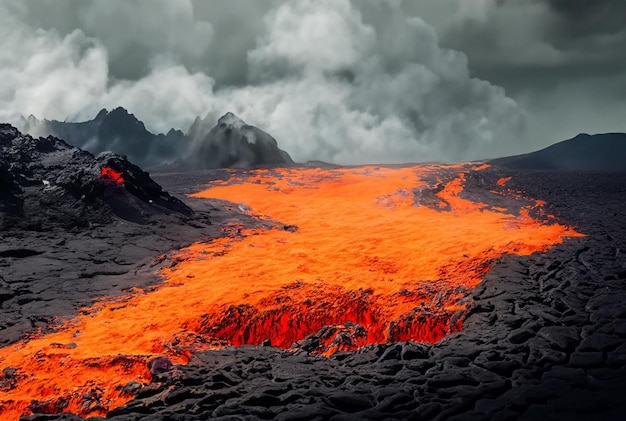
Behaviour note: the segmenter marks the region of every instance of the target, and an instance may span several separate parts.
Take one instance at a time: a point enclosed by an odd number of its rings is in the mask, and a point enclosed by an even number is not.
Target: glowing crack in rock
[[[118,184],[123,184],[124,182],[123,174],[109,167],[102,167],[100,177],[107,180],[111,180]]]
[[[365,344],[405,340],[434,342],[461,328],[461,320],[469,302],[468,292],[480,282],[493,260],[507,253],[526,255],[544,250],[577,233],[545,216],[541,221],[530,216],[541,212],[539,201],[506,196],[517,210],[466,199],[463,188],[467,177],[486,167],[466,164],[454,166],[367,167],[326,170],[298,168],[230,172],[229,181],[215,181],[194,196],[233,201],[241,211],[278,223],[269,231],[230,226],[230,237],[206,240],[179,251],[173,266],[163,270],[164,285],[115,300],[104,300],[74,319],[65,322],[53,333],[36,336],[0,350],[0,414],[0,418],[9,420],[33,412],[72,412],[85,416],[101,415],[133,398],[126,385],[150,383],[149,361],[163,355],[175,363],[186,363],[192,352],[228,345],[257,344],[269,339],[273,345],[287,348],[311,334],[321,332],[318,352],[328,355],[339,350],[353,350]]]

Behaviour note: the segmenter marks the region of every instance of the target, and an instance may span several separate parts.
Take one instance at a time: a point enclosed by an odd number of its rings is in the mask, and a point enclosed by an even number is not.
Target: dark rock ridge
[[[626,171],[626,133],[608,133],[594,135],[580,134],[571,139],[560,142],[538,151],[527,154],[500,158],[489,161],[489,163],[497,166],[514,169],[549,170],[580,171]]]
[[[255,127],[246,124],[232,113],[228,113],[220,118],[217,125],[211,128],[213,121],[197,118],[185,135],[182,131],[172,129],[165,134],[154,134],[147,130],[143,123],[123,108],[119,107],[109,112],[105,109],[101,110],[93,120],[81,122],[64,122],[53,120],[40,121],[33,116],[22,120],[20,124],[23,131],[39,135],[50,135],[64,139],[70,144],[95,154],[110,151],[127,156],[129,160],[151,170],[168,171],[230,167],[243,168],[294,164],[289,155],[278,147],[276,140],[267,133]]]
[[[194,212],[181,201],[169,195],[140,168],[121,156],[110,153],[104,153],[96,157],[90,153],[69,145],[62,140],[51,136],[37,139],[21,133],[11,125],[0,123],[0,230],[17,228],[38,231],[60,226],[69,229],[87,228],[91,223],[111,220],[114,215],[134,222],[145,223],[145,216],[152,214],[175,213],[189,215]],[[110,174],[120,174],[118,178]]]
[[[203,137],[195,143],[187,160],[192,169],[233,167],[237,168],[252,168],[256,167],[290,165],[294,163],[288,153],[278,148],[278,143],[271,135],[253,126],[249,125],[230,112],[220,118],[215,126]],[[200,123],[197,119],[189,133],[198,133],[197,127]]]
[[[32,116],[22,121],[22,130],[40,135],[50,135],[64,139],[70,144],[95,154],[107,151],[111,151],[126,156],[132,161],[143,167],[151,167],[162,166],[174,161],[180,152],[188,148],[189,140],[181,131],[171,130],[166,134],[153,134],[146,129],[144,124],[122,107],[118,107],[110,112],[105,109],[101,110],[93,120],[81,122],[64,122],[53,120],[46,120],[40,121]]]

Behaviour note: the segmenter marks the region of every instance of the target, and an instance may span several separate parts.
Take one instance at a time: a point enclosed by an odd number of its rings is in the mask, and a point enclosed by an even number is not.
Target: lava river
[[[74,319],[62,322],[53,333],[35,336],[0,350],[0,418],[9,420],[34,412],[73,412],[83,416],[100,415],[132,399],[134,390],[152,381],[148,364],[161,355],[176,363],[185,363],[194,351],[228,345],[257,344],[269,339],[273,345],[286,348],[320,331],[316,352],[328,355],[339,350],[351,350],[367,344],[401,340],[436,341],[461,327],[462,315],[469,302],[468,293],[480,281],[494,259],[508,253],[527,255],[560,243],[565,236],[580,235],[545,215],[539,220],[529,215],[541,215],[541,203],[506,191],[506,178],[494,184],[499,192],[484,191],[483,198],[500,198],[498,205],[486,203],[463,191],[467,175],[480,173],[486,166],[464,164],[455,166],[369,167],[331,169],[297,168],[231,172],[228,180],[214,182],[194,197],[223,199],[235,203],[241,211],[275,223],[272,229],[248,229],[231,225],[230,236],[194,244],[176,253],[174,265],[162,270],[163,284],[148,291],[137,291],[121,299],[106,299]]]

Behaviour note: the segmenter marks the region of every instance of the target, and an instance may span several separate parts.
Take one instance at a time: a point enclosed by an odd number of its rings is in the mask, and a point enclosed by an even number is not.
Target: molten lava
[[[109,167],[102,167],[100,177],[106,180],[110,180],[118,184],[123,184],[124,182],[123,174]]]
[[[257,344],[269,339],[272,344],[286,348],[319,331],[319,354],[359,348],[365,344],[411,339],[434,342],[461,328],[461,317],[468,304],[467,293],[480,281],[494,259],[507,253],[526,255],[560,243],[565,236],[580,235],[557,223],[544,224],[530,216],[538,211],[539,202],[515,197],[510,199],[517,207],[511,210],[467,199],[463,193],[467,174],[486,168],[469,165],[449,166],[418,166],[403,168],[368,167],[330,170],[299,168],[232,172],[229,180],[216,182],[195,196],[233,201],[250,214],[279,223],[271,230],[249,230],[242,227],[228,227],[231,236],[194,244],[180,251],[173,266],[163,270],[164,284],[150,291],[138,291],[123,299],[103,301],[74,319],[64,322],[54,333],[40,335],[0,350],[0,419],[13,419],[32,412],[73,412],[84,416],[103,414],[133,398],[127,385],[147,384],[151,380],[147,362],[162,355],[177,363],[185,363],[193,351],[231,344]],[[123,181],[120,173],[106,171],[106,176]],[[495,183],[502,188],[506,181]]]

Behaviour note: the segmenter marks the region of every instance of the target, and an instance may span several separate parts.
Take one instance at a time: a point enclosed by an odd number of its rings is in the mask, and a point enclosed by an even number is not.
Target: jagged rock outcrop
[[[212,128],[206,135],[202,136],[202,125],[206,126],[206,121],[196,120],[190,129],[189,134],[197,137],[187,159],[188,163],[192,169],[210,168],[221,168],[226,167],[243,168],[292,165],[294,163],[288,153],[280,149],[277,142],[271,135],[256,127],[249,125],[232,113],[228,112],[218,120],[217,125]]]
[[[135,222],[143,223],[146,215],[157,213],[170,213],[191,214],[192,210],[179,200],[169,195],[140,168],[121,156],[107,153],[95,157],[90,153],[69,145],[62,140],[51,136],[37,139],[21,133],[15,128],[7,124],[0,124],[0,229],[19,228],[30,230],[45,230],[60,226],[66,229],[85,227],[94,222],[101,223],[111,219],[114,215]]]

